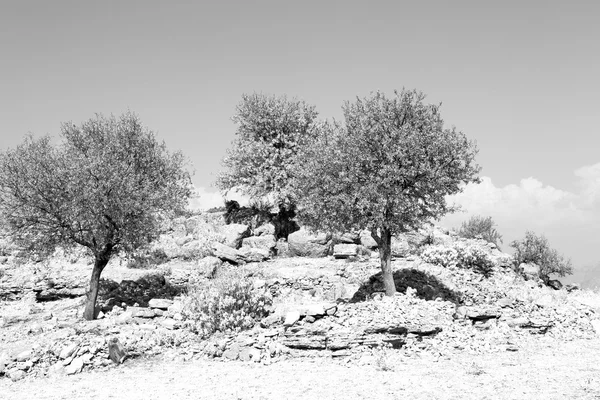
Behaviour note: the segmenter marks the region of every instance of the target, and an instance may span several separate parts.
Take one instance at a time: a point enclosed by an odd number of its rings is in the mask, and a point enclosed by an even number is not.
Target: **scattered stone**
[[[16,361],[19,362],[23,362],[27,361],[31,358],[33,354],[32,350],[27,350],[20,352],[16,357]]]
[[[84,361],[81,357],[77,357],[66,367],[65,368],[65,372],[67,375],[71,375],[79,373],[82,371],[84,365]]]
[[[26,377],[26,372],[15,368],[13,368],[7,372],[7,376],[14,382],[21,380]]]
[[[168,299],[158,299],[154,298],[156,299],[151,299],[148,303],[148,307],[155,309],[168,310],[168,309],[173,303],[173,301]]]
[[[79,344],[77,343],[67,343],[62,349],[59,355],[59,358],[64,360],[65,359],[69,358],[78,348]]]
[[[291,311],[286,314],[285,319],[283,324],[285,327],[289,327],[295,324],[300,319],[301,315],[298,311]]]
[[[223,243],[224,245],[235,249],[239,249],[241,247],[243,239],[248,237],[252,234],[249,225],[239,224],[229,224],[220,227],[219,232],[223,235],[225,239]]]
[[[178,329],[180,325],[180,323],[179,322],[175,320],[170,318],[166,318],[160,322],[161,326],[162,326],[170,330]]]
[[[128,306],[127,311],[131,312],[131,317],[136,318],[153,318],[155,317],[155,313],[152,309],[144,307],[129,307]]]
[[[234,248],[230,247],[218,242],[213,242],[212,246],[212,250],[215,257],[217,257],[222,260],[235,264],[240,264],[245,263],[245,259],[242,253]]]
[[[223,352],[223,357],[232,360],[237,360],[240,354],[240,347],[237,343],[233,343],[228,349]]]

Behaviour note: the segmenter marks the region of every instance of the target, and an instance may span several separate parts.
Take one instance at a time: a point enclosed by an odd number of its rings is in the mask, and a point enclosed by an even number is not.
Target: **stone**
[[[291,256],[306,257],[311,257],[315,258],[320,257],[325,257],[329,251],[331,238],[331,234],[321,233],[312,233],[303,228],[295,232],[291,233],[288,237],[289,252]]]
[[[523,277],[527,280],[530,280],[537,281],[540,277],[539,267],[536,264],[532,263],[520,263],[519,268],[522,272]]]
[[[235,264],[240,264],[245,263],[245,259],[243,255],[236,249],[223,244],[218,242],[213,242],[212,247],[213,255],[224,261],[226,261]]]
[[[78,349],[79,345],[78,343],[67,343],[62,349],[59,355],[59,358],[64,360],[71,356]]]
[[[358,232],[346,232],[341,235],[337,234],[338,235],[334,235],[334,243],[351,244],[359,244],[360,242],[360,236]]]
[[[197,268],[200,273],[203,277],[213,279],[216,275],[218,270],[223,264],[222,260],[217,257],[212,256],[208,256],[198,261],[198,265]]]
[[[127,355],[125,349],[118,339],[118,338],[114,337],[110,339],[108,343],[109,357],[115,364],[119,364],[123,362]]]
[[[339,259],[344,259],[357,256],[358,254],[358,245],[354,244],[341,243],[334,245],[333,254],[334,258]]]
[[[23,362],[28,361],[31,357],[32,359],[33,354],[32,350],[27,350],[20,352],[16,357],[16,361],[19,362]]]
[[[546,285],[556,290],[561,290],[563,286],[561,282],[560,281],[555,279],[556,280],[549,280]]]
[[[250,348],[246,347],[243,347],[239,353],[239,359],[244,362],[246,362],[250,361],[251,357],[250,352]]]
[[[287,327],[289,327],[295,324],[299,320],[301,316],[300,312],[296,311],[291,311],[286,314],[285,319],[283,325]]]
[[[259,349],[255,348],[250,348],[249,353],[250,359],[254,362],[260,362],[261,358],[261,352]]]
[[[233,343],[228,349],[223,352],[223,357],[228,359],[231,360],[237,360],[240,354],[240,348],[239,344],[235,343]]]
[[[251,234],[250,228],[248,225],[240,224],[230,224],[219,227],[219,233],[223,235],[224,239],[225,239],[223,243],[227,246],[236,249],[240,248],[242,244],[242,240],[250,236]]]
[[[600,319],[593,319],[595,320],[591,320],[590,323],[592,326],[596,334],[600,336]]]
[[[79,373],[82,371],[84,364],[84,360],[80,357],[78,357],[74,359],[73,360],[69,365],[65,367],[65,372],[67,375],[71,375]]]
[[[253,233],[255,237],[256,236],[273,235],[275,234],[275,226],[271,223],[266,223],[256,228]]]
[[[24,378],[25,378],[26,374],[24,371],[14,368],[7,372],[7,376],[14,382],[21,380]]]
[[[281,321],[281,316],[276,314],[271,314],[264,318],[260,321],[260,326],[264,328],[268,328],[275,325],[279,324]]]
[[[154,298],[149,301],[148,304],[149,307],[155,309],[168,310],[168,309],[173,303],[173,301],[168,299],[162,299]]]
[[[368,249],[373,250],[378,248],[378,244],[377,243],[373,238],[370,231],[364,230],[359,233],[360,239],[360,244]]]
[[[275,254],[277,242],[275,236],[272,234],[267,234],[260,236],[254,236],[242,239],[242,247],[251,248],[256,248],[260,249],[265,250],[270,254]]]
[[[180,323],[179,322],[175,320],[170,318],[166,318],[160,322],[161,326],[162,326],[170,330],[178,329],[180,325]]]
[[[565,289],[569,292],[575,291],[580,289],[580,287],[579,285],[575,283],[573,283],[565,285]]]
[[[554,304],[554,300],[552,296],[553,295],[547,294],[535,300],[535,304],[539,307],[550,307]]]
[[[271,253],[267,250],[259,248],[242,247],[238,250],[246,262],[260,262],[270,259]]]
[[[144,307],[128,307],[127,310],[131,312],[131,316],[134,318],[153,318],[155,317],[155,313],[152,309]]]

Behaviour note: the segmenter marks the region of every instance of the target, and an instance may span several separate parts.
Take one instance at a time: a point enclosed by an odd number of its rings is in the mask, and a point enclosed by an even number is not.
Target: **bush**
[[[267,307],[271,305],[272,301],[267,289],[255,289],[252,281],[246,276],[241,268],[226,270],[221,270],[214,279],[190,288],[184,297],[182,315],[192,323],[191,327],[194,332],[205,338],[218,331],[224,333],[236,332],[252,328],[257,321],[268,315]]]
[[[443,245],[427,246],[421,255],[421,259],[427,263],[439,265],[448,268],[458,267],[471,269],[486,276],[490,276],[493,272],[494,264],[487,253],[479,247],[457,243],[453,247],[448,247]]]
[[[550,274],[556,274],[562,277],[573,272],[572,264],[570,259],[566,259],[555,250],[550,248],[548,241],[543,235],[538,236],[533,232],[527,231],[524,239],[514,241],[509,245],[515,249],[514,261],[514,265],[517,269],[521,263],[531,263],[536,264],[539,268],[540,277],[546,284],[550,279]]]
[[[470,239],[476,239],[480,238],[494,244],[499,247],[499,243],[502,243],[502,237],[495,228],[495,224],[492,219],[492,217],[472,216],[467,222],[463,222],[458,232],[459,236]]]

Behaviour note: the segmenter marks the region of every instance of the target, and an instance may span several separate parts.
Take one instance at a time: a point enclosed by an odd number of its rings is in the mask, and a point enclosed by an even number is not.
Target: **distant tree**
[[[218,176],[216,184],[223,191],[237,189],[254,200],[269,199],[278,208],[286,212],[294,210],[295,206],[290,185],[293,169],[291,164],[295,156],[305,145],[313,134],[312,126],[318,115],[314,107],[300,100],[254,93],[250,95],[244,94],[232,119],[237,126],[236,136],[222,164],[227,168]]]
[[[84,247],[94,259],[89,291],[84,313],[84,319],[94,319],[100,275],[113,255],[122,252],[130,253],[157,237],[161,220],[184,211],[190,192],[190,175],[185,169],[185,160],[180,152],[170,153],[164,143],[159,143],[152,132],[142,126],[137,116],[128,112],[118,118],[99,115],[77,126],[72,123],[63,124],[61,130],[62,141],[54,146],[48,136],[36,140],[30,136],[19,146],[0,154],[0,211],[7,224],[8,233],[16,244],[32,252],[47,256],[58,247],[69,249]]]
[[[476,145],[455,128],[444,129],[438,105],[424,104],[425,97],[421,92],[402,90],[389,99],[381,92],[372,93],[370,97],[346,103],[343,107],[345,126],[338,124],[326,124],[321,127],[321,133],[299,157],[296,175],[300,220],[317,229],[340,231],[368,228],[380,249],[380,258],[386,294],[393,295],[395,288],[391,266],[391,241],[392,235],[419,228],[423,224],[454,210],[446,201],[445,196],[462,191],[463,183],[478,182],[477,174],[480,168],[475,164]]]
[[[498,248],[500,243],[502,243],[502,237],[495,228],[496,225],[491,216],[485,217],[474,215],[467,222],[463,222],[458,232],[459,236],[470,239],[480,238],[495,244]]]
[[[538,236],[533,232],[527,231],[523,239],[511,242],[510,246],[515,249],[514,262],[517,267],[522,263],[531,263],[536,264],[539,268],[540,277],[546,284],[550,279],[550,274],[556,274],[562,277],[573,273],[573,267],[570,259],[566,259],[564,256],[559,254],[557,250],[551,248],[546,237],[542,235]]]

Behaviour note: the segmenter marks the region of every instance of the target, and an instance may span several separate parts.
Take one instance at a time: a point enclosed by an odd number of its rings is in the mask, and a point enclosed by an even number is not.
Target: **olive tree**
[[[84,247],[94,260],[84,315],[84,319],[94,319],[100,276],[112,256],[121,252],[131,252],[147,244],[158,236],[161,220],[184,211],[190,192],[190,178],[183,155],[178,152],[170,153],[163,142],[157,141],[154,134],[142,125],[135,114],[128,112],[117,118],[99,115],[79,125],[64,123],[61,128],[60,141],[54,145],[49,135],[35,140],[32,136],[27,137],[21,145],[0,154],[0,212],[12,241],[22,248],[43,256],[49,256],[58,246],[67,250]]]
[[[295,186],[298,194],[300,220],[315,228],[342,232],[354,229],[368,229],[380,248],[380,259],[386,294],[393,295],[395,288],[391,266],[391,240],[393,235],[413,230],[454,210],[455,206],[447,204],[446,196],[460,192],[466,183],[478,181],[479,166],[474,161],[477,151],[476,144],[454,128],[445,128],[437,105],[426,104],[424,95],[417,91],[402,90],[390,98],[379,92],[343,105],[344,123],[330,123],[322,126],[320,133],[298,158]]]
[[[226,169],[217,177],[217,186],[224,191],[237,189],[254,200],[270,198],[281,208],[293,208],[294,204],[291,193],[290,182],[293,174],[292,161],[301,150],[313,133],[312,127],[318,115],[314,107],[301,100],[289,99],[285,96],[271,96],[256,93],[243,95],[241,102],[237,105],[235,115],[231,118],[237,125],[236,136],[222,164]]]

